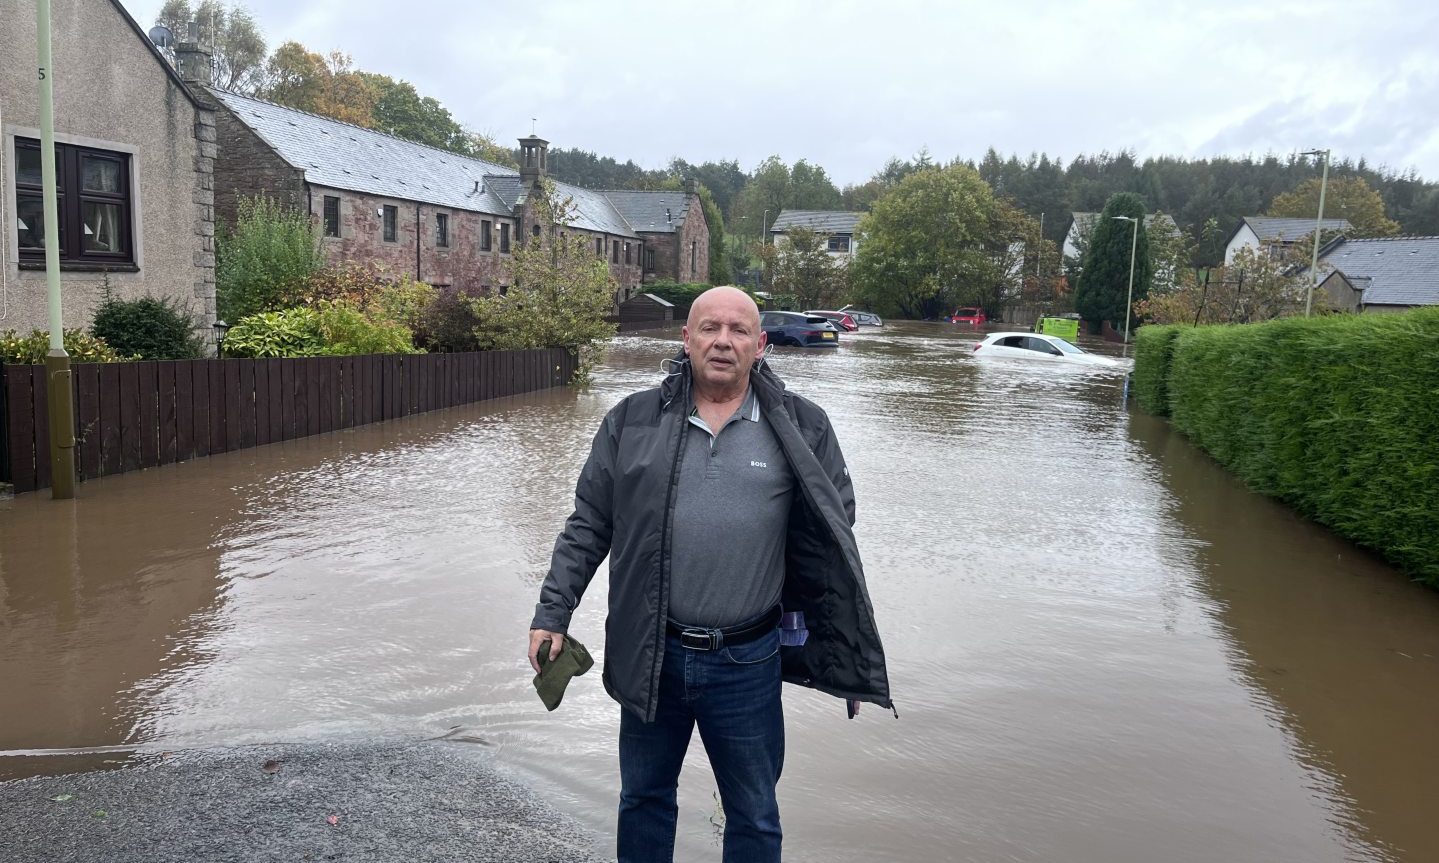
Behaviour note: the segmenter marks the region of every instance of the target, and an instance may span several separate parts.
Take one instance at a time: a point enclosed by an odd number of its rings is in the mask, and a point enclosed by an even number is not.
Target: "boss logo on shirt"
[[[750,465],[753,467],[763,468],[767,468],[767,462],[752,460]]]

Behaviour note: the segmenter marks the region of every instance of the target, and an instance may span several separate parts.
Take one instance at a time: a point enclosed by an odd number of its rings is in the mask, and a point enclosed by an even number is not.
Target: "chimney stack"
[[[685,181],[685,189],[688,194],[697,195],[699,190],[699,184],[697,179],[693,178],[690,178]]]
[[[175,47],[176,67],[181,80],[191,87],[209,87],[212,82],[212,49],[200,42],[198,25],[194,22],[189,22],[185,39],[177,43]]]

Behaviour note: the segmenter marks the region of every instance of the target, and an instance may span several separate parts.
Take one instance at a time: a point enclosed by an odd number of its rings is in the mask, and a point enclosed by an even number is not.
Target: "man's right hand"
[[[538,629],[531,629],[529,642],[528,657],[533,670],[538,674],[541,670],[538,661],[537,656],[542,644],[548,639],[550,643],[548,659],[552,661],[559,656],[563,645],[564,634]]]

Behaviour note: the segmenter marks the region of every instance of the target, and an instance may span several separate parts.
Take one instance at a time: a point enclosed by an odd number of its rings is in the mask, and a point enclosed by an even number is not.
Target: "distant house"
[[[65,327],[89,327],[106,282],[120,298],[147,295],[173,299],[190,312],[197,330],[208,335],[214,318],[214,227],[210,177],[216,153],[214,115],[200,91],[193,90],[161,55],[118,0],[54,0],[51,14],[60,259]],[[34,0],[0,0],[0,233],[0,329],[47,328],[39,111],[36,78],[36,21]],[[182,55],[208,72],[208,55],[181,44]]]
[[[831,257],[842,263],[848,264],[856,255],[859,247],[859,239],[856,234],[863,213],[842,211],[782,210],[769,230],[772,241],[778,244],[785,240],[789,231],[796,228],[803,228],[814,232],[825,239],[827,249]]]
[[[1267,251],[1271,258],[1282,259],[1288,256],[1296,243],[1313,236],[1315,225],[1315,219],[1269,217],[1265,216],[1247,216],[1242,218],[1231,234],[1226,244],[1225,265],[1231,264],[1239,251],[1244,248]],[[1351,224],[1345,219],[1324,219],[1320,230],[1336,233],[1343,233],[1352,230]]]
[[[1328,265],[1330,271],[1318,287],[1328,294],[1332,305],[1341,310],[1370,313],[1401,311],[1420,306],[1439,306],[1439,237],[1396,237],[1367,239],[1343,239],[1332,244],[1320,257],[1321,266]]]
[[[619,285],[617,303],[632,297],[646,278],[704,282],[708,277],[708,229],[697,195],[691,192],[603,192],[555,181],[557,198],[572,205],[565,223],[555,226],[540,224],[531,195],[547,173],[548,141],[535,137],[521,138],[521,170],[442,150],[320,116],[225,91],[212,91],[220,106],[216,119],[221,150],[215,173],[215,208],[222,221],[233,221],[240,196],[266,194],[311,214],[328,260],[379,264],[429,284],[487,291],[505,289],[511,282],[511,256],[517,248],[552,226],[563,236],[585,238]]]
[[[616,190],[602,192],[644,242],[644,256],[643,281],[671,281],[683,283],[709,283],[709,231],[695,181],[686,183],[686,191],[632,191]]]
[[[1062,245],[1062,258],[1066,261],[1072,261],[1072,266],[1078,266],[1081,262],[1084,250],[1101,214],[1096,212],[1073,212]],[[1163,213],[1157,213],[1144,216],[1145,232],[1149,234],[1157,230],[1162,230],[1171,235],[1178,235],[1181,231],[1171,216]]]

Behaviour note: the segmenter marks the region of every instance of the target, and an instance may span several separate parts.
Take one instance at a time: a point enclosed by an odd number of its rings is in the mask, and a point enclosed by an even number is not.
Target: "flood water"
[[[832,353],[777,352],[771,360],[782,377],[828,410],[846,452],[858,497],[858,533],[900,717],[869,707],[851,723],[838,699],[787,686],[788,754],[780,790],[788,860],[1166,862],[1176,861],[1430,861],[1439,859],[1439,733],[1439,596],[1244,488],[1166,426],[1122,406],[1122,377],[974,359],[971,335],[912,323],[849,337]],[[44,755],[37,751],[125,745],[144,753],[229,744],[436,737],[459,726],[600,834],[613,835],[618,711],[593,673],[574,682],[560,711],[547,715],[530,686],[525,628],[597,422],[622,395],[656,382],[675,337],[620,337],[592,387],[504,400],[82,484],[76,502],[54,503],[43,493],[0,502],[0,751],[0,778],[106,765],[124,754]],[[697,741],[682,780],[679,860],[718,860],[713,783]],[[578,639],[600,648],[606,580],[602,569],[571,628]]]

